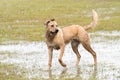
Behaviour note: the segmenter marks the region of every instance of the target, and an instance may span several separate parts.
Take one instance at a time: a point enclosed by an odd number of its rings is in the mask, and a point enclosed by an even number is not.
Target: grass
[[[15,65],[11,64],[0,64],[0,80],[27,80],[29,79],[25,77],[24,73],[23,71],[22,75],[16,73],[17,71],[17,67]]]
[[[30,79],[28,75],[28,74],[32,74],[33,69],[32,72],[30,69],[29,71],[23,68],[18,68],[20,67],[15,64],[9,64],[1,63],[0,66],[0,80],[82,80],[81,74],[82,73],[78,72],[77,73],[74,77],[66,72],[62,72],[59,76],[61,77],[57,78],[57,76],[52,74],[52,70],[50,73],[49,71],[45,73],[47,73],[49,74],[49,78],[42,78],[41,76],[33,77],[33,75]],[[97,73],[93,73],[90,77],[89,80],[95,80],[95,74]],[[42,73],[38,74],[41,75]],[[40,72],[40,70],[37,71]],[[45,72],[43,72],[44,75]]]
[[[119,0],[78,0],[37,0],[31,1],[33,0],[0,0],[0,42],[4,41],[15,40],[37,41],[39,41],[44,40],[44,36],[45,30],[44,23],[47,19],[54,18],[56,19],[60,27],[61,26],[65,26],[73,24],[85,25],[90,23],[91,21],[91,10],[94,9],[98,12],[99,18],[99,25],[90,31],[97,31],[101,30],[110,31],[115,30],[119,31],[120,29],[120,22],[119,24],[120,18],[120,6]]]
[[[88,66],[90,65],[82,66],[82,69],[80,69],[76,68],[79,69],[75,71],[75,74],[73,70],[73,72],[74,74],[69,73],[69,70],[65,71],[63,71],[58,75],[54,75],[56,74],[51,72],[55,72],[53,70],[49,72],[50,71],[43,71],[41,72],[38,68],[37,73],[39,73],[37,77],[37,74],[36,76],[32,75],[36,72],[36,69],[34,73],[34,71],[33,67],[31,71],[31,69],[27,69],[24,67],[20,68],[20,65],[14,64],[12,64],[0,63],[0,80],[96,80],[96,79],[100,80],[102,79],[107,80],[115,78],[116,79],[120,79],[120,74],[119,76],[120,70],[119,72],[120,68],[116,68],[115,66],[109,65],[109,66],[106,64],[99,64],[99,65],[98,69],[94,69],[94,71],[92,66],[91,68],[91,64],[89,68]],[[46,79],[44,75],[44,79],[43,76],[42,77],[41,74],[49,74],[47,75],[46,75]],[[109,77],[112,76],[114,77]],[[33,77],[30,77],[31,76]]]
[[[32,78],[28,77],[28,74],[31,74],[27,72],[27,70],[23,68],[18,68],[20,67],[16,65],[18,64],[12,64],[0,63],[0,80],[46,80],[46,79],[39,77]]]

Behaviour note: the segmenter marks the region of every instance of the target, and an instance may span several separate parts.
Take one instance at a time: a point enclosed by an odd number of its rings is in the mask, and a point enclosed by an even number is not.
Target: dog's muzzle
[[[56,29],[55,33],[59,33],[57,32],[60,30]]]
[[[52,35],[56,35],[57,34],[59,30],[57,29],[56,28],[55,32],[52,32],[51,30],[50,34]]]

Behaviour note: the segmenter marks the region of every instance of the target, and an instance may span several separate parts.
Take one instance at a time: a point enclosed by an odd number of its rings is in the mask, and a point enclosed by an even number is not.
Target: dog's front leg
[[[48,51],[49,49],[48,53],[49,57],[48,62],[48,68],[50,71],[50,69],[52,65],[50,64],[52,64],[52,60],[53,48],[52,47],[48,47]]]
[[[63,63],[62,59],[64,52],[65,45],[64,44],[60,46],[60,54],[58,59],[60,63],[63,67],[66,67],[66,65],[67,64]]]

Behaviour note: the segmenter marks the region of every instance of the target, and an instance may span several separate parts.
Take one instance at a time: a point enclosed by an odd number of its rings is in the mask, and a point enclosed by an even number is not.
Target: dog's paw
[[[64,67],[68,66],[66,64],[62,64],[63,68]]]
[[[64,67],[66,67],[66,64],[62,62],[63,61],[59,59],[60,64]]]

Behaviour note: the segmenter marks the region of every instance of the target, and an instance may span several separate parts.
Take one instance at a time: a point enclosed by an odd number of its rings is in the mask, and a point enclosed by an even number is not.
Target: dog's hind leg
[[[78,50],[78,46],[80,43],[78,40],[74,39],[71,41],[71,45],[73,50],[77,57],[76,65],[78,65],[80,61],[81,55],[80,55]]]
[[[82,42],[83,47],[89,52],[91,53],[94,59],[94,64],[97,65],[97,57],[95,51],[91,48],[90,44],[89,39],[86,41]]]

